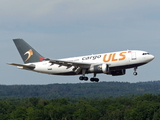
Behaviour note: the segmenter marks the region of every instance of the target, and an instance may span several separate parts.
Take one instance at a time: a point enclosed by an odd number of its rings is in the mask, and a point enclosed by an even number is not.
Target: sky
[[[138,75],[133,77],[133,69],[128,69],[126,75],[113,77],[105,74],[98,74],[97,77],[102,81],[108,81],[129,82],[133,83],[136,82],[153,81],[160,80],[160,63],[159,65],[160,57],[159,51],[160,49],[160,1],[158,0],[150,1],[152,0],[102,0],[82,0],[78,1],[72,0],[34,0],[30,1],[14,0],[6,0],[4,1],[0,0],[0,49],[1,53],[0,72],[0,84],[7,85],[18,85],[43,84],[66,83],[82,83],[84,82],[79,80],[79,76],[59,76],[42,74],[24,70],[17,69],[16,67],[5,64],[8,63],[17,63],[24,64],[12,40],[16,38],[22,38],[33,47],[41,54],[47,58],[56,59],[79,56],[102,53],[126,50],[143,50],[148,52],[155,56],[155,59],[151,62],[137,69]],[[94,74],[88,74],[87,77],[92,77]]]

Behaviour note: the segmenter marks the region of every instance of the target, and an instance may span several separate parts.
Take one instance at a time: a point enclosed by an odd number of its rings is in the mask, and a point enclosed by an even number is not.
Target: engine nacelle
[[[109,74],[110,73],[109,66],[108,64],[102,64],[102,72],[106,74]]]
[[[92,65],[89,69],[90,72],[101,73],[103,73],[108,74],[109,72],[109,66],[106,64],[100,64],[96,65]]]
[[[126,73],[126,70],[124,69],[120,70],[111,71],[110,73],[112,76],[116,76],[123,75]]]
[[[103,73],[108,74],[114,76],[124,75],[126,72],[126,70],[125,69],[119,70],[110,70],[110,69],[108,64],[100,64],[96,65],[92,65],[89,69],[89,72],[96,73]]]

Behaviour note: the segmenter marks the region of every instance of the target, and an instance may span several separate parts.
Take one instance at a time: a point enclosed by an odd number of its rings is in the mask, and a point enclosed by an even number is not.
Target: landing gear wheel
[[[96,77],[95,82],[99,82],[99,79],[97,78]]]
[[[99,82],[99,79],[97,78],[91,78],[90,81],[95,82]]]
[[[93,82],[94,82],[94,78],[90,78],[90,81]]]
[[[83,76],[81,76],[80,75],[79,80],[83,80]]]
[[[84,77],[83,80],[86,81],[88,80],[88,77]]]
[[[81,76],[80,75],[79,80],[83,80],[87,81],[88,79],[88,77]]]
[[[135,72],[132,74],[136,76],[136,75],[139,73]]]

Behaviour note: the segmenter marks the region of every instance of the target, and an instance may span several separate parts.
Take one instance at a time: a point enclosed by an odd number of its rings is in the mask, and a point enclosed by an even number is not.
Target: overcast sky
[[[62,76],[48,75],[22,70],[16,68],[16,67],[7,65],[6,63],[14,62],[15,63],[23,63],[21,58],[12,40],[15,38],[22,38],[38,51],[39,53],[48,58],[56,59],[93,54],[125,50],[129,49],[132,50],[143,50],[149,52],[155,56],[155,59],[151,62],[138,68],[138,75],[133,77],[133,69],[129,69],[124,76],[113,77],[108,75],[102,74],[96,76],[102,81],[109,81],[132,82],[138,82],[160,80],[160,53],[159,55],[160,47],[160,1],[158,0],[151,1],[151,0],[85,0],[81,0],[77,1],[73,0],[34,0],[30,1],[24,0],[0,0],[0,49],[1,53],[0,72],[0,84],[12,85],[15,84],[41,84],[64,83],[80,83],[79,76]],[[88,77],[93,77],[91,73]]]

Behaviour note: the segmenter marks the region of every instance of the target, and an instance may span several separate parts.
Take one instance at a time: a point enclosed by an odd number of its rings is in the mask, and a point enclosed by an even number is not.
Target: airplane
[[[115,52],[99,54],[95,54],[84,56],[67,58],[63,59],[52,59],[46,58],[41,55],[32,47],[22,39],[17,38],[19,39],[13,39],[14,42],[21,56],[24,63],[25,64],[7,63],[10,65],[17,66],[17,68],[27,70],[33,71],[46,74],[57,75],[81,75],[78,80],[82,80],[87,81],[89,77],[86,77],[86,74],[93,73],[93,77],[89,80],[93,82],[98,82],[99,80],[100,79],[96,77],[97,74],[102,73],[109,75],[115,76],[124,75],[126,74],[126,69],[134,68],[134,70],[133,75],[138,75],[136,71],[138,67],[148,63],[154,59],[154,56],[145,51],[135,50],[128,50]]]

